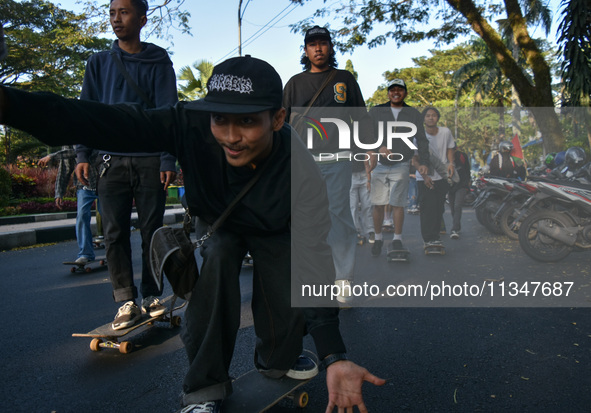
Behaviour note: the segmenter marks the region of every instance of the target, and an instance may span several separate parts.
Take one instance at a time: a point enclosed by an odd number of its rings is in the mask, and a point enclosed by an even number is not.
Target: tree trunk
[[[516,89],[523,104],[532,111],[542,134],[544,147],[547,152],[557,152],[563,149],[565,141],[557,114],[554,110],[554,103],[552,95],[550,69],[541,52],[530,37],[517,0],[504,0],[509,21],[511,25],[515,41],[524,53],[534,75],[534,85],[531,84],[495,29],[484,18],[472,0],[446,0],[451,6],[465,17],[472,28],[485,42],[493,52],[504,74]]]

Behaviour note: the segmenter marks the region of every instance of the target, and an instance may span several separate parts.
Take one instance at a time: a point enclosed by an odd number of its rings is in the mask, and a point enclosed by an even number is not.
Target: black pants
[[[442,216],[444,209],[446,196],[449,186],[446,180],[441,179],[433,182],[435,188],[431,189],[426,187],[423,181],[417,181],[419,194],[420,216],[421,234],[424,242],[430,242],[440,240],[440,229]]]
[[[110,166],[98,182],[98,192],[101,210],[106,247],[106,256],[113,289],[113,295],[116,302],[132,300],[139,296],[133,280],[132,255],[130,239],[131,231],[131,215],[134,199],[138,217],[138,223],[142,239],[142,278],[140,290],[143,297],[161,295],[149,271],[149,250],[151,238],[155,230],[162,226],[165,207],[166,194],[160,181],[160,157],[133,157],[111,156]]]
[[[204,244],[200,250],[203,260],[202,267],[185,314],[186,324],[182,336],[189,360],[190,366],[184,381],[184,404],[198,403],[203,401],[223,399],[231,393],[231,380],[228,374],[240,320],[241,298],[239,275],[244,255],[249,251],[253,258],[253,283],[252,304],[255,332],[257,338],[254,359],[256,368],[267,370],[269,376],[281,376],[291,367],[302,351],[302,338],[305,333],[305,320],[302,312],[291,307],[290,294],[291,290],[290,269],[291,258],[290,237],[288,233],[266,237],[242,235],[220,228]],[[203,233],[204,227],[200,222],[196,233]]]

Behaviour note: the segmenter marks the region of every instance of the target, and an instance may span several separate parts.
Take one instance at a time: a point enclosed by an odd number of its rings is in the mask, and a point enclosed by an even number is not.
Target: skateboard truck
[[[442,244],[436,244],[427,243],[424,247],[425,255],[431,255],[435,254],[440,255],[445,255],[446,253],[445,246]]]

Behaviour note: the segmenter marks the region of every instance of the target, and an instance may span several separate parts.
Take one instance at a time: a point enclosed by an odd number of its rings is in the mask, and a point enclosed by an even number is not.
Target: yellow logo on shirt
[[[347,99],[347,91],[346,84],[342,82],[339,82],[334,85],[334,98],[337,103],[346,103]]]

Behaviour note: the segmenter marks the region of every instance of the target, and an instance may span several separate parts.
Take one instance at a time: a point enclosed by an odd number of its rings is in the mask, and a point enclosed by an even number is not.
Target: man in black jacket
[[[326,238],[330,225],[325,187],[312,158],[299,139],[291,139],[291,130],[284,122],[281,78],[267,62],[247,56],[228,60],[215,67],[208,84],[208,96],[201,100],[155,110],[144,110],[136,105],[106,105],[95,102],[64,99],[52,94],[36,94],[0,87],[0,122],[29,132],[49,144],[72,144],[74,137],[84,137],[84,144],[122,151],[142,146],[147,151],[166,151],[176,156],[183,168],[187,201],[191,214],[200,218],[202,228],[212,224],[259,168],[266,168],[254,186],[243,198],[224,223],[202,246],[203,265],[186,311],[186,327],[183,337],[190,364],[183,386],[183,412],[219,412],[221,403],[232,391],[231,379],[228,373],[240,320],[239,272],[244,254],[249,250],[254,260],[253,312],[257,337],[255,364],[261,373],[272,377],[313,375],[317,369],[301,358],[302,336],[307,331],[313,337],[319,357],[327,371],[328,402],[327,411],[350,409],[356,404],[361,412],[368,412],[362,400],[361,387],[364,380],[380,386],[385,382],[345,358],[345,347],[339,329],[338,306],[324,307],[327,297],[305,300],[300,293],[302,285],[333,286],[335,271]],[[291,307],[298,294],[303,308]]]
[[[386,143],[378,149],[379,161],[377,156],[372,156],[373,163],[371,196],[373,208],[373,215],[375,234],[375,242],[372,248],[372,256],[376,257],[380,255],[383,246],[382,229],[385,208],[389,203],[393,208],[394,236],[392,243],[388,247],[388,253],[403,250],[402,239],[402,233],[404,221],[404,208],[407,204],[409,181],[410,162],[413,157],[415,149],[409,145],[407,140],[401,139],[392,139],[389,148]],[[386,137],[390,133],[406,133],[413,130],[412,124],[416,129],[415,136],[420,166],[417,168],[420,174],[427,173],[429,165],[429,154],[428,141],[425,134],[422,116],[419,111],[407,105],[404,101],[408,93],[406,82],[402,79],[393,79],[388,86],[388,102],[373,107],[369,113],[373,120],[375,133]],[[401,126],[399,122],[408,122]]]

